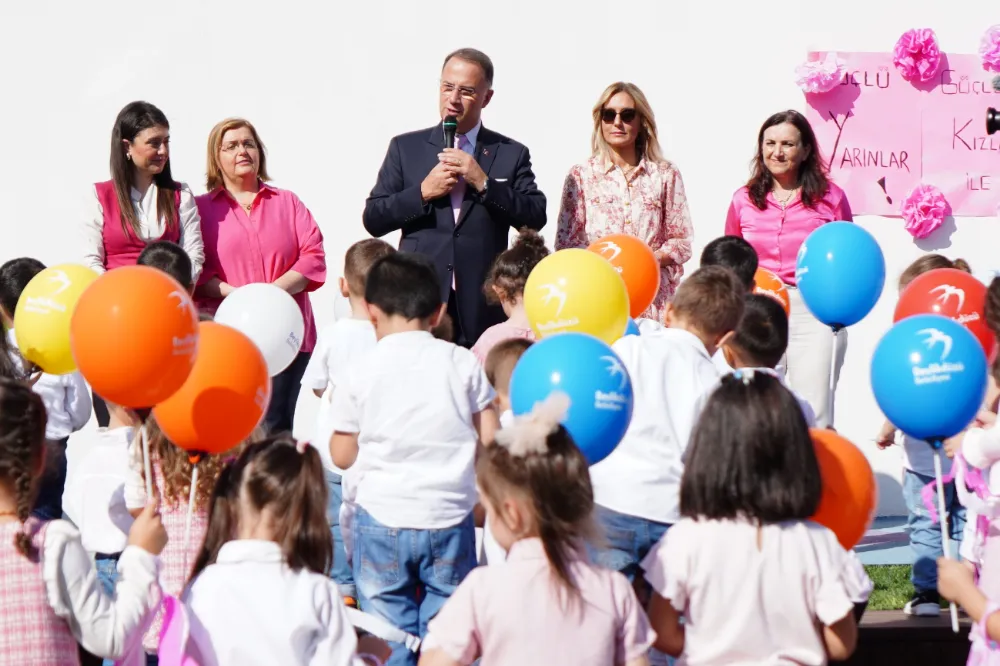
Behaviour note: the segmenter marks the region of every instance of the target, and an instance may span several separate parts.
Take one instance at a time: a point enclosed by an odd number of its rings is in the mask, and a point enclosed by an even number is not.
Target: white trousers
[[[811,404],[816,414],[817,428],[832,427],[834,422],[830,407],[830,393],[831,357],[834,352],[834,337],[831,328],[820,322],[810,313],[803,301],[799,289],[788,287],[790,300],[789,343],[783,363],[787,380],[791,388]],[[847,347],[847,329],[842,329],[836,337],[836,362],[834,366],[834,391],[839,377]]]

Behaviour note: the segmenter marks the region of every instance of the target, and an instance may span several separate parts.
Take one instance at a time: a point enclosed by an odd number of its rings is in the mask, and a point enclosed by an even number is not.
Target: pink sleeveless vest
[[[18,552],[14,544],[15,536],[22,529],[19,522],[0,523],[0,662],[14,664],[60,666],[75,666],[79,664],[78,647],[67,622],[57,616],[49,604],[39,558],[30,560]],[[28,529],[36,549],[43,550],[48,523],[29,519]]]
[[[121,266],[134,265],[146,246],[146,242],[136,236],[130,228],[127,233],[122,226],[121,215],[113,180],[95,184],[96,192],[103,211],[104,224],[102,234],[105,253],[105,269],[110,270]],[[158,239],[179,243],[180,239],[179,215],[180,187],[178,184],[173,196],[177,213],[178,224],[167,227],[163,235]]]

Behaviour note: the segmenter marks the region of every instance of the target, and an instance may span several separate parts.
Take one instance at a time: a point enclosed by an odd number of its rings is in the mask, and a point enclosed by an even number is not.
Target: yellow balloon
[[[629,301],[625,283],[610,262],[600,255],[584,249],[565,249],[551,254],[536,265],[526,283],[523,300],[529,321],[538,339],[561,332],[581,332],[595,336],[610,345],[622,337],[629,319]]]
[[[14,313],[14,327],[17,344],[22,356],[49,374],[67,374],[77,369],[70,346],[70,321],[78,300],[87,287],[99,277],[92,269],[80,265],[62,264],[42,270],[27,284],[20,297]]]

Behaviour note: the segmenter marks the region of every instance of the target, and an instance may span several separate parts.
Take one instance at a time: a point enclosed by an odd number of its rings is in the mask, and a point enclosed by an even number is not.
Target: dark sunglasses
[[[636,110],[633,108],[629,108],[623,109],[619,112],[613,109],[607,108],[602,110],[601,117],[604,122],[609,124],[615,122],[617,116],[620,116],[623,123],[630,123],[636,118]]]

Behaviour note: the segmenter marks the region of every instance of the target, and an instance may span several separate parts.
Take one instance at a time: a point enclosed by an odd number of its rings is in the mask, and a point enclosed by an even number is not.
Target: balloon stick
[[[192,455],[189,459],[192,464],[191,486],[190,488],[189,501],[185,525],[183,564],[184,575],[188,575],[188,554],[190,550],[192,520],[195,506],[197,487],[199,476],[198,462],[200,461],[200,455]]]
[[[936,441],[934,461],[937,491],[938,507],[944,555],[947,559],[952,559],[949,529],[949,517],[946,513],[946,509],[944,497],[944,488],[941,457],[942,453],[942,442]],[[951,601],[950,606],[951,625],[954,633],[959,633],[958,617],[956,604]]]
[[[833,338],[831,353],[829,380],[829,390],[827,399],[828,401],[826,414],[828,427],[833,429],[834,423],[835,389],[836,387],[836,363],[838,355],[838,344],[840,327],[834,326],[831,327]]]
[[[149,443],[148,428],[145,421],[140,429],[142,448],[147,502],[154,502],[153,485],[153,480]]]

